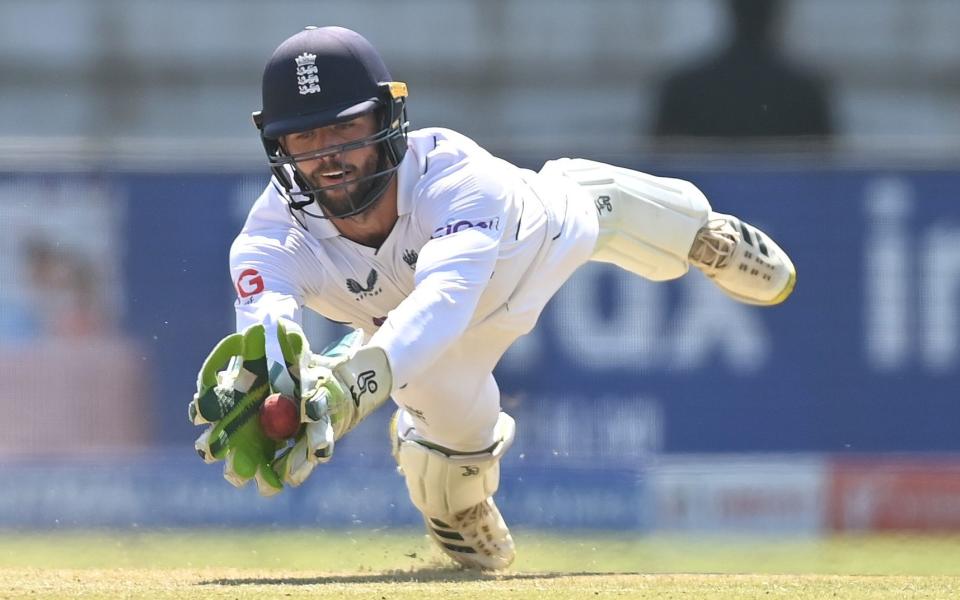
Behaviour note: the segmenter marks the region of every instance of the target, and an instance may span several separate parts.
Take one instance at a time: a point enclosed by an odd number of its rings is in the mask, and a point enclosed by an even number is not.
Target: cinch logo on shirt
[[[443,237],[462,230],[474,228],[496,230],[500,230],[500,217],[493,217],[493,218],[477,220],[469,220],[463,219],[449,222],[444,226],[436,228],[431,236],[432,239]]]

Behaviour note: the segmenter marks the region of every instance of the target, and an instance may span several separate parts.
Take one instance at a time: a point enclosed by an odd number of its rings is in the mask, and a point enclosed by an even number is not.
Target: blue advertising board
[[[796,292],[784,305],[766,309],[732,302],[698,271],[661,285],[644,281],[608,265],[588,264],[575,274],[549,304],[535,330],[514,345],[496,370],[505,409],[517,418],[518,437],[504,464],[500,504],[514,523],[535,526],[648,528],[648,478],[662,456],[722,453],[811,453],[835,455],[886,452],[960,452],[956,423],[960,422],[960,256],[960,172],[815,169],[712,168],[658,172],[697,182],[718,211],[733,213],[769,232],[791,255],[799,271]],[[236,493],[220,478],[220,468],[203,465],[193,454],[192,443],[200,431],[187,422],[185,408],[194,390],[196,371],[211,347],[233,328],[234,293],[227,269],[228,249],[249,207],[267,181],[266,173],[115,173],[0,176],[0,184],[14,196],[56,189],[68,207],[68,190],[85,188],[94,209],[73,229],[76,236],[99,236],[96,219],[112,218],[113,235],[89,251],[98,261],[118,260],[120,301],[114,302],[123,333],[138,347],[151,450],[113,462],[7,461],[1,472],[22,483],[0,496],[6,526],[252,524],[344,526],[417,523],[387,449],[386,408],[351,433],[321,478],[276,500],[258,500],[252,488]],[[316,347],[338,336],[341,326],[310,316],[304,324]],[[0,207],[28,223],[44,214],[26,204]],[[16,332],[17,313],[7,310],[1,331]]]
[[[527,440],[529,461],[565,455],[568,461],[603,459],[615,465],[635,461],[654,453],[799,451],[846,452],[959,450],[960,318],[960,171],[713,168],[659,172],[692,180],[704,190],[717,210],[734,213],[770,232],[793,257],[799,272],[796,293],[781,307],[757,308],[730,301],[697,272],[665,284],[648,283],[608,265],[589,264],[578,272],[549,304],[536,329],[513,347],[496,371],[506,406],[517,418],[521,445]],[[233,294],[227,268],[227,252],[249,206],[267,180],[266,173],[97,173],[121,200],[122,326],[140,345],[149,381],[151,440],[188,448],[197,431],[185,421],[185,407],[193,391],[196,370],[213,344],[233,328]],[[307,321],[317,346],[336,335],[335,327],[319,318]],[[64,174],[67,182],[92,176]]]

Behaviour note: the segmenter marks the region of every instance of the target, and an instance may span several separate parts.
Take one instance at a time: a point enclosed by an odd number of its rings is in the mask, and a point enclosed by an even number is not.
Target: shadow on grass
[[[554,579],[574,576],[579,577],[622,575],[636,575],[640,573],[626,572],[611,573],[591,572],[504,573],[482,572],[463,569],[456,567],[432,567],[412,570],[398,570],[380,573],[320,576],[316,577],[272,577],[250,578],[225,578],[200,581],[198,585],[240,586],[247,585],[295,585],[305,586],[335,584],[417,583],[432,583],[482,581],[496,581]]]

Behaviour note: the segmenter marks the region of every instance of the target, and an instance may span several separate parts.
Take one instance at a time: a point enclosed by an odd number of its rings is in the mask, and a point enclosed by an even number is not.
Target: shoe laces
[[[722,218],[714,218],[698,231],[688,256],[691,261],[702,268],[721,270],[726,266],[736,247],[740,238],[736,229],[728,219]]]

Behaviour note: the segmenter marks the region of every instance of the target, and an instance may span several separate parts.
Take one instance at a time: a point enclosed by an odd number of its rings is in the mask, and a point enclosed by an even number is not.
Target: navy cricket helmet
[[[360,34],[342,27],[308,27],[286,40],[276,49],[265,68],[262,80],[263,109],[253,113],[253,120],[260,133],[272,172],[286,190],[291,208],[318,217],[345,217],[357,214],[372,206],[385,192],[407,149],[406,84],[394,81],[375,48]],[[351,142],[294,155],[288,154],[281,142],[282,136],[347,121],[371,111],[378,118],[379,128],[374,134]],[[328,185],[314,185],[298,164],[328,156],[342,157],[344,152],[375,145],[378,152],[378,163],[374,172]],[[327,191],[356,186],[346,206],[333,207],[323,202]],[[326,210],[311,212],[306,208],[316,203]]]

